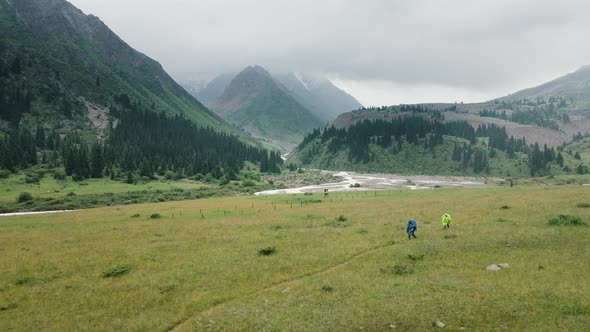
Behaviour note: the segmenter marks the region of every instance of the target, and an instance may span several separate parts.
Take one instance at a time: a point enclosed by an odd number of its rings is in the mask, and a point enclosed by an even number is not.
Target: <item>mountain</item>
[[[233,78],[222,94],[218,99],[217,104],[214,108],[219,115],[254,135],[292,144],[297,143],[302,139],[304,135],[314,129],[323,125],[322,121],[303,106],[281,86],[275,81],[269,72],[259,66],[249,66]]]
[[[214,178],[223,184],[236,179],[247,163],[259,164],[262,172],[277,172],[282,160],[273,152],[260,148],[260,142],[242,133],[210,111],[174,81],[156,61],[130,47],[96,17],[85,14],[64,0],[0,0],[0,170],[4,176],[22,171],[34,174],[36,169],[44,170],[31,178],[34,183],[51,171],[56,179],[65,180],[68,176],[75,181],[108,176],[112,179],[131,183],[155,178],[155,174],[177,177]]]
[[[590,105],[590,65],[582,67],[576,71],[565,75],[551,81],[532,88],[525,89],[509,95],[500,100],[510,100],[527,99],[532,100],[541,97],[547,98],[552,97],[563,97],[569,99],[573,99],[576,101],[580,101],[587,105]]]
[[[318,75],[300,74],[293,72],[286,73],[270,74],[276,83],[299,102],[303,106],[309,110],[317,117],[325,123],[333,121],[339,114],[361,108],[362,106],[355,98],[337,87],[329,80]],[[219,103],[219,99],[227,87],[237,75],[237,73],[226,73],[218,76],[205,85],[202,81],[189,81],[183,82],[183,86],[194,96],[208,107],[214,110]]]
[[[208,82],[184,82],[183,85],[190,93],[209,108],[213,108],[218,104],[219,99],[231,82],[237,75],[237,73],[225,73],[216,77],[212,80]]]
[[[293,72],[289,73],[274,75],[275,79],[281,83],[295,99],[311,111],[318,117],[326,122],[332,121],[340,114],[361,108],[363,106],[353,97],[344,91],[335,86],[330,80],[317,75],[301,74]]]
[[[51,126],[59,122],[71,127],[83,127],[96,122],[88,117],[109,114],[109,105],[132,102],[171,114],[181,114],[201,126],[210,126],[228,131],[233,129],[187,92],[168,75],[159,63],[129,46],[95,16],[87,15],[65,0],[0,0],[0,91],[3,104],[0,117],[7,121],[41,122]]]

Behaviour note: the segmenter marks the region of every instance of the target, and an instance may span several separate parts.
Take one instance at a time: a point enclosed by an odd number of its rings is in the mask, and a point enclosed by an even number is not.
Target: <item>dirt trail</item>
[[[393,244],[385,244],[383,245],[373,247],[354,254],[343,261],[334,265],[328,266],[316,271],[309,272],[302,275],[296,276],[287,280],[279,282],[258,290],[256,290],[242,296],[230,299],[224,302],[218,304],[196,313],[190,317],[180,322],[169,330],[169,332],[175,332],[191,321],[201,316],[207,315],[216,310],[234,302],[258,295],[262,293],[294,283],[305,278],[326,274],[346,265],[357,258],[378,250],[395,245]]]

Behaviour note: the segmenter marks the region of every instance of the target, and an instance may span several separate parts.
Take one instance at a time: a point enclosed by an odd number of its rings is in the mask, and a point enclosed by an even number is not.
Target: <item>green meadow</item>
[[[10,217],[0,217],[0,325],[2,330],[27,331],[35,330],[64,331],[76,330],[129,331],[202,330],[243,331],[440,330],[437,321],[450,330],[481,330],[586,331],[590,325],[590,227],[585,225],[550,225],[550,220],[564,214],[577,223],[590,223],[590,187],[575,185],[518,185],[513,188],[461,189],[441,189],[418,191],[374,191],[324,195],[254,196],[229,197],[105,207],[57,214]],[[408,241],[404,226],[410,217],[418,221],[417,239]],[[446,211],[454,217],[450,229],[442,230],[439,216]],[[509,267],[490,272],[485,268],[494,263],[509,263]]]

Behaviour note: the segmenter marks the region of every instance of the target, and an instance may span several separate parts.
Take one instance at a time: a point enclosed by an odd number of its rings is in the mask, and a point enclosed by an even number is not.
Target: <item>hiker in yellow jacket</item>
[[[450,226],[451,221],[451,217],[448,213],[444,213],[441,218],[441,222],[443,227],[443,229],[449,228]]]

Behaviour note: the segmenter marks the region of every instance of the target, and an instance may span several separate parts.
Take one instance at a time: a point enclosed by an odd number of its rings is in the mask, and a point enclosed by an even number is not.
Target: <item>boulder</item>
[[[489,265],[486,269],[486,270],[491,271],[497,271],[501,270],[501,267],[500,266],[496,264],[491,264],[493,265]]]

